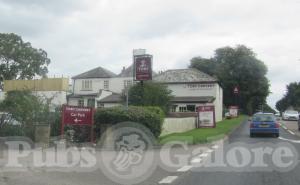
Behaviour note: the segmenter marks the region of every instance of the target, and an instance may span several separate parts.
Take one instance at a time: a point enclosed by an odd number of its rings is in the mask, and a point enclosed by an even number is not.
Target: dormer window
[[[108,90],[109,88],[109,80],[104,80],[104,89]]]

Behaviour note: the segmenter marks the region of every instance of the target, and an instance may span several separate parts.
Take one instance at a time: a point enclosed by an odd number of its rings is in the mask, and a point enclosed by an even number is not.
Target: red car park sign
[[[236,85],[236,87],[234,87],[233,92],[235,94],[239,94],[239,89]]]
[[[66,125],[92,125],[93,123],[93,109],[91,108],[83,107],[67,106],[63,106],[63,123]]]
[[[215,108],[214,106],[210,106],[204,105],[205,106],[201,106],[197,107],[198,117],[198,128],[205,127],[213,127],[213,129],[216,125],[215,116]]]
[[[64,134],[64,126],[67,125],[87,125],[91,126],[91,139],[93,139],[93,133],[94,115],[94,109],[89,107],[81,107],[73,106],[63,105],[62,112],[62,116],[61,131],[62,137]]]
[[[134,79],[138,81],[152,80],[152,56],[150,55],[139,55],[134,57]]]

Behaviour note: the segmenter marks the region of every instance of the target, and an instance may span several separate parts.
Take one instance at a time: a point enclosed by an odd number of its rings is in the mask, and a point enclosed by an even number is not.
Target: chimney
[[[122,71],[123,72],[124,72],[126,68],[125,67],[124,65]]]

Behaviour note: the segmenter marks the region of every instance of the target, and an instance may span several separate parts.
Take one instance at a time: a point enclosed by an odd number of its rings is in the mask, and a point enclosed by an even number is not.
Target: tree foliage
[[[0,104],[0,112],[4,112],[10,115],[13,119],[20,123],[19,127],[21,131],[17,133],[21,134],[21,136],[25,136],[29,137],[33,139],[34,135],[34,124],[41,124],[49,123],[51,117],[50,111],[50,107],[43,98],[35,95],[29,91],[11,91],[6,93],[6,97]],[[6,128],[11,128],[13,123],[8,122],[0,123],[1,129]],[[5,134],[10,134],[9,132]]]
[[[44,50],[40,49],[33,48],[29,42],[24,42],[21,37],[13,33],[8,34],[4,33],[0,33],[0,83],[4,80],[21,79],[32,79],[35,75],[41,76],[45,76],[48,71],[47,67],[51,60],[47,57],[47,53]]]
[[[141,106],[155,106],[159,107],[166,113],[168,112],[169,104],[170,101],[172,97],[171,92],[167,87],[166,85],[160,83],[150,82],[144,82],[142,86],[140,83],[134,85],[129,89],[128,96],[129,103],[130,105]]]
[[[263,62],[256,58],[255,53],[250,49],[243,45],[239,45],[233,48],[231,47],[225,47],[217,49],[213,58],[209,59],[204,59],[200,57],[192,58],[190,67],[198,69],[206,73],[217,77],[220,83],[223,88],[224,98],[224,102],[225,106],[231,106],[229,105],[239,104],[241,108],[249,114],[251,114],[262,104],[266,104],[266,98],[269,93],[269,82],[266,76],[267,68]],[[239,88],[240,92],[238,97],[232,92],[235,87]]]
[[[282,112],[289,108],[290,107],[292,107],[297,110],[300,110],[300,82],[295,82],[288,84],[286,88],[286,93],[283,98],[279,100],[276,104],[276,108],[280,111]]]

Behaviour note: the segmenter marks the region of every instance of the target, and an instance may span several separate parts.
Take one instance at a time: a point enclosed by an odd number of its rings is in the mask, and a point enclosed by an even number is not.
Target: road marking
[[[179,177],[177,176],[168,176],[162,179],[162,180],[157,183],[161,184],[170,184],[171,183]]]
[[[285,126],[283,126],[281,127],[287,130],[287,127]]]
[[[176,171],[178,172],[185,172],[191,169],[192,168],[194,167],[192,166],[185,166],[181,167],[181,168]]]
[[[203,160],[200,158],[195,158],[191,160],[191,163],[199,163]]]
[[[200,157],[207,157],[208,155],[208,153],[203,153],[198,156]]]
[[[296,140],[288,139],[280,137],[277,138],[285,141],[289,141],[295,143],[300,143],[300,140]]]
[[[212,146],[213,149],[218,149],[220,147],[217,145]]]
[[[293,135],[295,135],[295,133],[290,130],[286,130]]]

